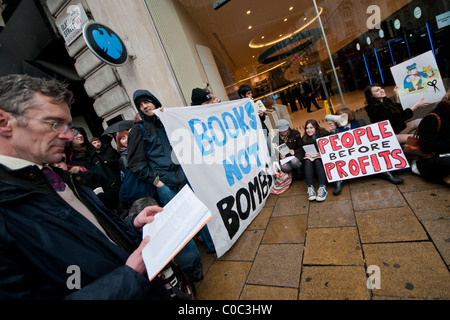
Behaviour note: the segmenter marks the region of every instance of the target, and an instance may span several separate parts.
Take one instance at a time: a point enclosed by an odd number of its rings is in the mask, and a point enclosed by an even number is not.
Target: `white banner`
[[[389,121],[384,121],[332,135],[317,139],[317,142],[328,182],[332,182],[350,179],[379,173],[383,172],[408,168],[409,165]]]
[[[229,250],[242,233],[264,206],[273,186],[272,168],[268,151],[265,134],[262,129],[257,110],[257,106],[249,99],[242,99],[233,101],[207,105],[172,108],[165,108],[163,112],[156,110],[155,114],[161,119],[171,143],[175,157],[174,161],[180,163],[196,196],[207,206],[213,216],[208,225],[219,258]]]

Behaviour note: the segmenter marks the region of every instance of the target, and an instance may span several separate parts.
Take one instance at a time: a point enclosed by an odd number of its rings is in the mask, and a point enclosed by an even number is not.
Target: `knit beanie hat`
[[[209,101],[212,97],[212,95],[206,90],[198,88],[194,88],[192,91],[192,96],[191,98],[193,107],[195,105],[200,105],[205,102]]]

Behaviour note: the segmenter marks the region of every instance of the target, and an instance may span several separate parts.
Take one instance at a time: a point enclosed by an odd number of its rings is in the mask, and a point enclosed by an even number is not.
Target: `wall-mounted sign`
[[[68,7],[66,11],[67,11],[67,16],[59,23],[57,23],[58,29],[60,33],[63,37],[67,45],[70,45],[77,38],[82,34],[83,30],[83,26],[88,22],[88,18],[82,5],[78,4],[79,5],[73,5]]]
[[[101,60],[106,63],[116,66],[122,66],[128,61],[128,53],[125,45],[118,35],[108,27],[102,24],[95,22],[87,23],[84,28],[83,35],[86,43],[90,50]]]
[[[450,11],[448,11],[444,13],[436,16],[436,18],[438,29],[440,29],[450,25]]]

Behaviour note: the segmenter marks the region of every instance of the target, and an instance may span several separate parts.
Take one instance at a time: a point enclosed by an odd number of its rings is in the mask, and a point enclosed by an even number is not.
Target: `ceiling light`
[[[284,21],[285,22],[289,19],[285,18]]]
[[[252,28],[251,24],[248,28],[248,29],[252,29]]]
[[[295,8],[292,7],[290,7],[289,10],[291,11]]]
[[[251,14],[251,10],[247,10],[246,14],[248,15]]]

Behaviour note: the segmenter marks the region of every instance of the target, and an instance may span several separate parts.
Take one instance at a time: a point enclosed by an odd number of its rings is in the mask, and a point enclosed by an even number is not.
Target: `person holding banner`
[[[319,126],[318,122],[314,119],[306,120],[305,127],[305,133],[303,137],[304,147],[309,146],[314,146],[316,150],[316,154],[314,154],[310,151],[306,151],[303,160],[304,169],[307,185],[308,201],[324,201],[327,195],[326,184],[327,181],[320,154],[317,150],[318,150],[316,139],[331,134],[327,130]],[[313,185],[314,173],[318,174],[319,186],[317,193],[317,195]]]
[[[300,132],[296,130],[289,127],[289,123],[286,119],[282,119],[276,122],[276,126],[279,132],[278,139],[278,144],[281,145],[285,144],[288,150],[286,154],[279,150],[280,166],[282,171],[287,173],[291,173],[299,180],[304,178],[302,159],[305,157],[305,153],[302,147],[303,147],[304,143],[301,137]],[[287,163],[288,158],[291,158]]]
[[[448,91],[437,107],[424,117],[420,124],[418,129],[420,145],[424,152],[433,154],[430,158],[420,157],[417,161],[417,167],[422,177],[427,180],[439,183],[445,182],[450,187],[450,91]]]
[[[404,144],[409,136],[412,134],[417,127],[421,119],[414,121],[406,121],[413,117],[414,110],[428,106],[430,104],[424,101],[423,97],[410,108],[403,109],[399,99],[397,86],[394,90],[395,94],[395,101],[393,101],[387,97],[384,88],[378,84],[373,84],[366,87],[365,92],[365,96],[367,104],[365,108],[372,123],[381,122],[379,121],[389,120],[393,129],[400,144]]]
[[[130,131],[128,138],[128,169],[132,172],[139,178],[151,184],[155,185],[158,198],[163,207],[188,183],[188,182],[182,167],[172,161],[172,148],[164,128],[159,118],[155,115],[153,111],[159,108],[163,108],[161,103],[153,94],[146,90],[136,90],[133,95],[133,99],[136,107],[141,117],[145,136],[144,136],[137,122]],[[201,256],[193,240],[191,240],[180,252],[175,258],[189,274],[194,281],[200,281],[203,277],[200,261],[201,261]],[[205,244],[214,246],[205,225],[202,236]],[[208,247],[213,250],[214,247]]]
[[[221,101],[212,93],[211,93],[207,90],[199,88],[194,88],[192,91],[191,100],[191,104],[192,106],[209,104],[216,103],[220,103]]]
[[[362,119],[356,119],[354,112],[348,108],[342,108],[337,110],[335,115],[327,115],[325,118],[328,120],[332,119],[336,121],[338,117],[339,121],[334,122],[335,133],[343,132],[361,127],[365,125],[365,121]],[[379,175],[383,178],[394,184],[399,184],[403,182],[403,179],[389,172],[384,172]],[[339,195],[342,191],[344,180],[334,182],[333,195]],[[341,116],[346,115],[343,117]]]

